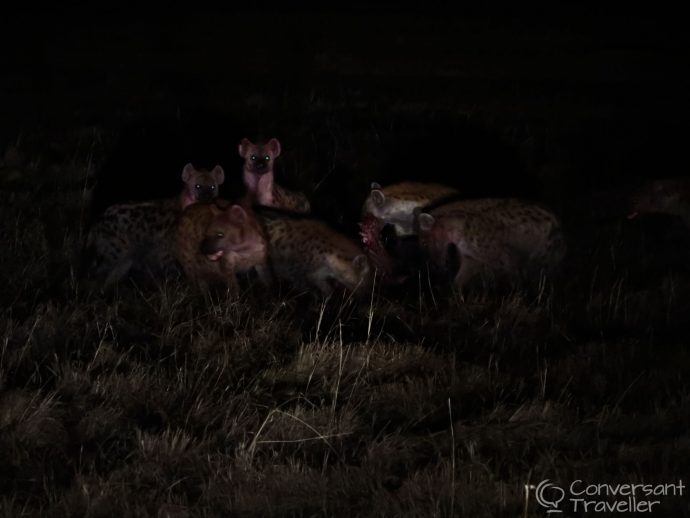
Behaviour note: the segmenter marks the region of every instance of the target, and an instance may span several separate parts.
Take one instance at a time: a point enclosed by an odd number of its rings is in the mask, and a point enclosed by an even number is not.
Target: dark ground
[[[29,10],[9,16],[1,37],[0,180],[3,339],[0,348],[0,504],[3,516],[403,516],[546,516],[532,497],[526,510],[523,485],[549,479],[564,486],[577,478],[593,483],[672,483],[688,474],[690,448],[689,329],[690,236],[679,220],[665,215],[626,221],[627,195],[645,178],[689,175],[687,37],[671,14],[523,13],[516,17],[476,12],[366,11],[355,12],[242,11],[221,13],[168,10],[164,13],[59,11],[39,18]],[[228,197],[240,191],[238,143],[242,137],[279,137],[284,148],[279,180],[309,194],[316,215],[351,233],[370,183],[412,179],[444,181],[472,196],[516,195],[548,204],[563,218],[571,248],[563,277],[540,293],[475,291],[466,298],[412,282],[402,294],[378,290],[364,302],[332,300],[322,308],[301,297],[248,292],[239,301],[201,297],[176,280],[142,288],[127,283],[111,298],[86,290],[74,272],[80,245],[91,217],[113,202],[173,196],[184,164],[225,167]],[[663,500],[654,516],[690,516],[687,494]]]

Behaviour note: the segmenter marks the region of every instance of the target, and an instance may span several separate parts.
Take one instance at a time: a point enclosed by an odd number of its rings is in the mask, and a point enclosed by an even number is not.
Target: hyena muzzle
[[[176,257],[190,281],[202,288],[217,286],[225,287],[236,293],[238,289],[237,275],[256,271],[260,281],[267,283],[266,260],[266,244],[261,227],[249,209],[237,204],[227,202],[207,205],[197,205],[190,207],[183,212],[176,225],[174,241]]]

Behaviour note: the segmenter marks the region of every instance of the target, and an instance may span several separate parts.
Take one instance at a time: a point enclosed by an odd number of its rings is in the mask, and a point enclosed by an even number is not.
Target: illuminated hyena
[[[210,202],[218,196],[218,186],[224,182],[224,171],[219,165],[210,170],[196,170],[192,164],[188,164],[183,168],[182,177],[184,186],[180,196],[175,198],[138,203],[120,204],[109,207],[95,223],[88,235],[86,249],[89,255],[87,268],[90,276],[103,279],[106,288],[120,281],[131,271],[163,272],[175,268],[170,241],[170,233],[176,219],[184,208],[196,203]]]
[[[370,193],[363,205],[360,226],[360,236],[371,261],[384,281],[393,284],[404,279],[404,272],[416,263],[417,248],[416,244],[415,211],[451,198],[458,196],[458,191],[454,188],[439,184],[405,181],[382,188],[378,183],[372,183]]]
[[[337,288],[352,292],[356,290],[363,292],[369,284],[371,269],[368,258],[356,241],[336,231],[326,224],[318,220],[282,214],[272,211],[262,211],[261,216],[267,238],[269,263],[274,276],[297,289],[309,290],[315,288],[324,296],[328,296]]]
[[[632,211],[628,217],[633,218],[640,214],[657,213],[666,214],[679,217],[690,229],[690,178],[670,178],[650,181],[635,193],[632,200]]]
[[[459,262],[459,268],[454,278],[455,287],[462,288],[479,272],[487,273],[513,281],[536,274],[553,272],[565,256],[565,244],[560,222],[554,214],[539,206],[514,199],[479,199],[452,202],[433,209],[428,212],[418,212],[416,219],[420,246],[432,266],[444,271],[448,270],[450,265]]]
[[[245,137],[239,144],[239,154],[245,160],[243,170],[243,178],[249,197],[249,203],[305,214],[310,212],[310,203],[302,193],[291,192],[275,183],[274,174],[274,162],[281,152],[281,145],[277,138],[273,138],[264,144],[255,144]]]
[[[259,280],[266,284],[270,283],[270,277],[267,271],[267,247],[262,227],[250,210],[240,205],[227,202],[212,204],[197,204],[186,209],[180,216],[177,222],[174,234],[175,257],[190,281],[202,288],[217,286],[225,287],[236,294],[238,289],[237,275],[255,270],[258,274]]]
[[[326,224],[319,221],[276,210],[257,209],[256,222],[249,213],[245,218],[236,208],[234,213],[230,211],[207,213],[208,220],[198,223],[197,229],[183,229],[184,236],[178,240],[178,247],[189,247],[187,236],[199,234],[199,227],[205,226],[205,237],[200,245],[196,258],[182,258],[183,263],[189,264],[188,273],[191,277],[204,277],[209,270],[214,271],[209,277],[220,278],[231,270],[224,263],[232,256],[231,266],[241,262],[243,268],[256,267],[260,280],[267,284],[272,280],[281,281],[298,290],[317,291],[326,297],[339,287],[348,292],[365,289],[369,281],[370,267],[367,257],[355,241],[337,232]],[[257,221],[265,249],[259,239]],[[209,266],[208,260],[213,260],[219,264]],[[207,264],[201,264],[200,256],[207,260]],[[194,208],[194,213],[202,210]]]

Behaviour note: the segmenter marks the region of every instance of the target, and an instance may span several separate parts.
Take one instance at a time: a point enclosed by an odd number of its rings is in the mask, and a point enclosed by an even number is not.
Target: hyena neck
[[[181,194],[180,197],[180,208],[183,210],[190,205],[191,205],[197,202],[196,201],[194,197],[189,193],[187,189],[184,189]]]
[[[260,175],[244,170],[244,182],[248,192],[254,197],[254,201],[260,205],[271,206],[273,205],[274,197],[274,176],[272,171]]]
[[[260,234],[256,234],[258,235],[253,236],[248,239],[240,246],[236,247],[235,252],[249,256],[264,256],[266,252],[266,243],[264,238]]]

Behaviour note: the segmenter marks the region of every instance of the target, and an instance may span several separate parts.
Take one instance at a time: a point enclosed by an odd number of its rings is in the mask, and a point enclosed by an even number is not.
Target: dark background
[[[688,125],[687,36],[674,12],[596,10],[515,8],[510,11],[450,7],[450,3],[404,9],[389,2],[370,7],[362,2],[329,10],[305,2],[294,8],[264,6],[217,10],[176,6],[149,12],[133,7],[92,8],[76,5],[50,11],[28,8],[9,14],[3,36],[0,117],[0,143],[8,143],[20,133],[57,135],[83,127],[104,128],[114,135],[100,169],[94,212],[116,201],[173,195],[179,188],[177,173],[188,160],[207,168],[219,163],[230,173],[242,167],[235,148],[241,138],[281,138],[285,154],[279,168],[281,182],[309,193],[322,215],[335,222],[354,218],[370,181],[385,183],[406,178],[439,180],[459,186],[470,195],[516,195],[541,199],[555,206],[589,203],[582,198],[602,189],[624,189],[643,178],[686,174]],[[230,174],[225,196],[239,191],[239,174]]]

